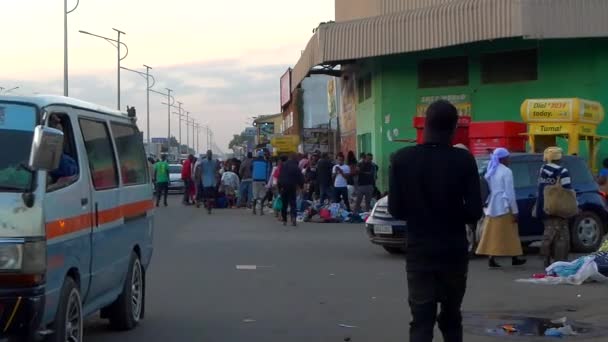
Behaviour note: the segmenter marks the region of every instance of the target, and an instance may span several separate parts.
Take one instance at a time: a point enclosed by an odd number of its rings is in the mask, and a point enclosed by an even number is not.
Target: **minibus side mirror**
[[[57,169],[59,166],[63,150],[64,133],[60,130],[40,125],[35,128],[29,163],[28,165],[31,170],[42,170],[51,171]]]

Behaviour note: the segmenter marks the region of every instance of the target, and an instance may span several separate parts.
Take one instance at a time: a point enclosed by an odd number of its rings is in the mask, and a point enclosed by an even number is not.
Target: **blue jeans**
[[[252,180],[244,180],[240,183],[239,194],[239,206],[242,206],[250,204],[253,198]]]

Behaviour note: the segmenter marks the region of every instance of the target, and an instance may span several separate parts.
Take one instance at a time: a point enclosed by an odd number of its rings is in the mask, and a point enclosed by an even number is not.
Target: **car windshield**
[[[170,165],[169,170],[171,174],[181,174],[182,170],[182,166],[180,165]]]
[[[4,147],[3,151],[0,155],[0,192],[13,191],[24,191],[28,189],[31,183],[32,173],[21,167],[28,164],[36,118],[36,110],[34,106],[4,103],[0,102],[0,146]]]

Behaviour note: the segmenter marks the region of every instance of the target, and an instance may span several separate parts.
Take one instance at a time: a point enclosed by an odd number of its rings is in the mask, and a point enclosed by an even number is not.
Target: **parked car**
[[[181,177],[181,174],[183,166],[180,164],[170,164],[169,167],[170,182],[169,185],[169,192],[174,193],[183,193],[185,189],[184,183]]]
[[[601,193],[597,184],[583,159],[576,156],[564,156],[563,164],[570,172],[573,187],[577,194],[580,213],[570,221],[572,251],[586,253],[597,251],[603,235],[607,233],[608,211],[605,198]],[[527,245],[542,239],[544,228],[542,222],[532,217],[532,208],[536,202],[538,173],[543,163],[541,154],[520,153],[511,155],[511,163],[510,167],[514,175],[514,182],[519,210],[519,232],[522,243]],[[376,204],[366,224],[366,230],[371,242],[382,246],[390,253],[395,253],[404,249],[407,236],[406,222],[395,220],[388,212],[388,200],[386,196]],[[480,230],[473,227],[467,227],[467,233],[470,243],[469,250],[473,254],[480,237]],[[484,174],[489,158],[480,156],[477,160],[480,175]]]

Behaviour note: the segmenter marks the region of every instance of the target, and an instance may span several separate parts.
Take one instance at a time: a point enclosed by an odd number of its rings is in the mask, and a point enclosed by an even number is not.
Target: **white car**
[[[169,164],[169,174],[170,178],[169,187],[169,192],[174,193],[183,193],[185,189],[184,183],[182,179],[181,174],[183,166],[180,164]]]
[[[406,252],[407,238],[407,222],[399,220],[392,217],[388,210],[388,195],[379,200],[375,205],[369,217],[366,222],[366,231],[369,237],[370,241],[374,244],[382,246],[388,253],[395,254]],[[467,225],[467,238],[469,241],[469,254],[474,255],[475,249],[480,237],[481,229]],[[480,220],[478,226],[482,225]]]

